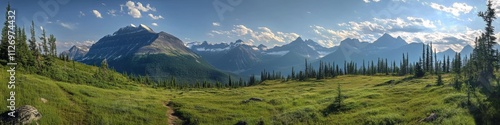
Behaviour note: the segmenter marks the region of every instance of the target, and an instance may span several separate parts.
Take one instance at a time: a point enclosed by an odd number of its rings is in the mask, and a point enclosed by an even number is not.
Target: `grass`
[[[173,90],[161,88],[155,89],[138,83],[134,83],[119,74],[115,74],[118,82],[106,87],[85,82],[98,68],[77,63],[76,68],[82,75],[82,81],[75,83],[61,82],[42,76],[18,72],[16,87],[16,106],[27,105],[33,105],[40,111],[43,117],[38,123],[43,124],[167,124],[167,108],[163,105],[170,100],[170,106],[174,108],[175,114],[183,119],[185,124],[205,124],[230,125],[242,120],[252,125],[262,121],[266,124],[475,124],[473,117],[467,108],[463,108],[459,105],[467,100],[467,95],[463,92],[455,91],[451,85],[452,75],[443,75],[445,86],[435,86],[437,76],[427,76],[417,79],[409,79],[405,77],[393,76],[340,76],[336,78],[321,80],[311,80],[303,82],[295,81],[266,81],[260,85],[242,88],[226,89],[195,89]],[[342,112],[329,112],[328,108],[333,102],[337,94],[337,87],[339,83],[344,97]],[[438,119],[428,123],[422,123],[418,121],[426,117],[431,113],[438,113]],[[7,100],[9,91],[6,85],[0,87],[0,99]],[[1,74],[0,83],[7,83],[8,74],[3,66]],[[264,101],[251,101],[243,104],[243,101],[253,97],[262,98]],[[1,106],[0,111],[7,111],[7,107]],[[63,71],[71,69],[59,68]],[[7,105],[6,100],[1,103]],[[426,87],[429,83],[432,87]],[[42,98],[48,101],[42,102]]]
[[[16,77],[16,108],[25,105],[31,105],[37,108],[42,115],[42,119],[38,121],[41,125],[56,124],[139,124],[164,124],[168,121],[165,115],[166,108],[162,105],[166,99],[160,92],[164,92],[161,90],[153,89],[139,84],[133,85],[128,85],[131,83],[121,83],[112,86],[129,86],[125,87],[102,88],[93,86],[90,84],[83,84],[60,82],[54,80],[40,75],[25,74],[18,71]],[[7,88],[6,84],[0,87],[0,98],[3,100],[9,98],[8,92],[12,91]],[[8,73],[2,68],[0,83],[7,83],[7,79]],[[8,110],[6,106],[9,102],[2,101],[0,111],[3,112]],[[91,72],[96,67],[86,66]],[[48,101],[43,103],[42,98]]]
[[[189,123],[212,124],[234,124],[240,121],[245,121],[251,124],[256,124],[260,121],[270,124],[392,124],[419,124],[419,120],[423,119],[433,112],[439,115],[438,119],[430,123],[422,123],[425,124],[475,124],[474,119],[466,108],[462,108],[458,105],[466,100],[466,94],[455,91],[450,85],[440,86],[435,86],[436,76],[427,76],[421,79],[406,80],[398,84],[377,85],[392,80],[400,81],[405,77],[381,76],[341,76],[337,78],[315,81],[300,82],[292,81],[287,82],[275,81],[266,81],[261,85],[243,88],[218,90],[219,89],[204,89],[196,91],[178,91],[170,94],[177,110],[182,115],[189,118]],[[336,94],[337,84],[341,84],[342,92],[345,97],[344,105],[345,111],[326,114],[322,113],[328,106],[332,104]],[[253,97],[264,98],[263,102],[254,101],[249,103],[241,103],[241,101]],[[451,76],[444,75],[444,80],[447,84],[451,82]],[[429,84],[434,85],[430,87],[424,87]]]

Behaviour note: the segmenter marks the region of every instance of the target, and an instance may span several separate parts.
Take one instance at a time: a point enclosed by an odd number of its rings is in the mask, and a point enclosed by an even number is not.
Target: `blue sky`
[[[388,33],[394,36],[400,36],[408,42],[436,43],[435,48],[439,51],[443,51],[449,48],[459,51],[465,44],[471,44],[484,28],[484,23],[481,18],[477,17],[477,12],[485,10],[486,0],[312,0],[173,0],[156,1],[150,0],[136,0],[132,1],[122,0],[105,1],[101,0],[88,1],[66,0],[8,0],[0,2],[3,8],[8,1],[16,12],[18,25],[29,28],[31,20],[35,20],[38,29],[42,27],[57,37],[58,52],[67,49],[73,45],[90,44],[97,41],[104,36],[131,24],[145,24],[157,32],[162,31],[175,35],[185,42],[206,41],[213,43],[226,42],[232,42],[241,39],[253,45],[263,44],[269,46],[282,45],[290,42],[299,36],[305,39],[311,39],[327,47],[338,45],[344,38],[357,38],[367,42],[372,42],[384,33]],[[495,1],[494,7],[500,9],[500,1]],[[498,27],[500,23],[496,20],[494,25]],[[49,5],[48,11],[44,5]],[[38,36],[41,31],[37,31]],[[4,21],[3,17],[0,21]]]

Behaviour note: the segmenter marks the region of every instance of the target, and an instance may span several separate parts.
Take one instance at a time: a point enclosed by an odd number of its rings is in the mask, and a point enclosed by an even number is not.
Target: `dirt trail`
[[[170,100],[166,102],[164,102],[164,105],[167,109],[166,115],[168,118],[168,125],[175,125],[177,121],[178,122],[181,121],[180,118],[174,115],[175,112],[172,107],[168,106],[168,105],[170,102]]]

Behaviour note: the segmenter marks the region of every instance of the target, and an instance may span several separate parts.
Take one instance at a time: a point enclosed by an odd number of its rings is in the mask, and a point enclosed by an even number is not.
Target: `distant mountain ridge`
[[[244,68],[223,68],[224,70],[245,75],[256,74],[265,69],[268,71],[273,70],[280,71],[286,73],[290,73],[290,67],[303,68],[304,58],[314,65],[320,60],[327,62],[333,62],[337,64],[343,64],[345,60],[346,62],[352,61],[361,64],[364,62],[375,61],[379,59],[386,59],[391,62],[395,62],[399,66],[399,60],[401,60],[403,55],[408,53],[410,62],[417,62],[421,55],[423,47],[429,47],[425,44],[421,43],[409,43],[407,42],[399,36],[395,37],[386,33],[372,42],[363,42],[358,39],[348,38],[341,41],[339,45],[329,48],[324,47],[309,39],[305,40],[300,37],[284,45],[266,49],[260,49],[265,45],[259,45],[259,47],[249,45],[249,48],[252,48],[252,54],[243,54],[238,52],[230,51],[235,48],[230,45],[236,43],[211,43],[205,42],[190,46],[191,49],[203,57],[201,58],[218,60],[220,62],[212,61],[208,61],[219,69],[221,64],[228,65],[241,65],[228,61],[220,61],[222,57],[228,60],[237,60],[235,57],[242,59],[242,57],[249,57],[254,62]],[[453,57],[456,52],[451,49],[437,53],[438,60],[442,60],[443,56],[447,57],[448,56]],[[468,53],[472,52],[472,47],[468,48],[467,45],[461,53]],[[239,55],[237,56],[227,56],[229,55]],[[216,56],[219,58],[212,58]]]
[[[75,60],[79,60],[85,56],[88,52],[90,48],[90,46],[84,45],[75,45],[73,46],[68,50],[62,52],[61,54],[64,55],[66,55],[70,58],[68,59]]]

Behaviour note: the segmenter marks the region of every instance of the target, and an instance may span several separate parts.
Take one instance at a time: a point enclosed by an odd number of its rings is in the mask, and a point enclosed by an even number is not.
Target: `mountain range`
[[[136,26],[128,26],[120,29],[111,35],[104,36],[96,43],[90,47],[80,46],[76,46],[62,53],[70,55],[70,58],[91,65],[99,65],[102,60],[106,59],[111,67],[119,71],[139,75],[147,75],[156,79],[160,79],[170,76],[175,76],[184,79],[189,82],[205,80],[216,81],[224,81],[228,74],[237,74],[244,77],[254,74],[259,74],[262,70],[282,72],[283,75],[291,72],[291,66],[299,70],[303,70],[305,59],[314,66],[319,61],[329,62],[341,65],[345,62],[354,62],[360,64],[364,62],[376,61],[379,59],[387,59],[390,63],[394,62],[398,65],[404,54],[408,54],[410,62],[417,62],[422,54],[422,48],[428,46],[422,43],[408,43],[400,37],[394,37],[388,34],[384,34],[379,38],[373,42],[363,42],[357,39],[348,38],[341,41],[339,45],[330,48],[324,47],[312,40],[299,37],[287,44],[270,48],[264,45],[250,45],[241,40],[229,43],[224,43],[194,42],[184,43],[176,37],[170,34],[163,32],[156,33],[150,28],[144,25]],[[444,56],[454,57],[455,51],[449,49],[437,54],[439,61]],[[460,52],[462,56],[469,55],[473,50],[472,46],[468,45]]]

